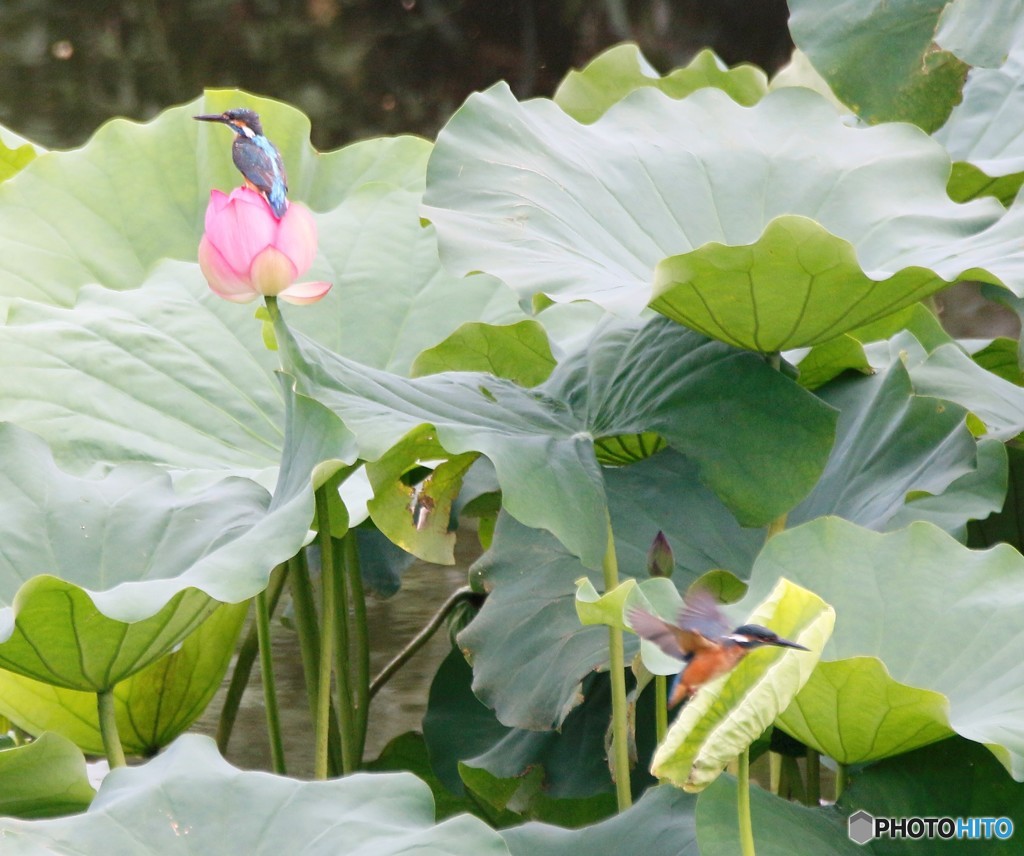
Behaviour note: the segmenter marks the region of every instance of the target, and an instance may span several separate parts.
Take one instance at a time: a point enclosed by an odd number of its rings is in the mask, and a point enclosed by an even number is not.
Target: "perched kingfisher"
[[[688,700],[700,687],[734,668],[750,650],[767,645],[808,651],[807,647],[779,637],[776,633],[761,625],[747,624],[730,630],[714,598],[707,591],[697,591],[686,596],[676,624],[669,623],[638,608],[629,610],[630,623],[639,636],[652,642],[668,655],[680,660],[685,664],[674,681],[669,698],[670,708]]]
[[[239,108],[229,110],[221,114],[210,114],[194,116],[195,120],[224,123],[236,134],[232,147],[233,162],[245,179],[247,186],[259,193],[266,199],[276,217],[280,219],[287,209],[287,177],[280,152],[264,134],[259,115],[252,110]]]

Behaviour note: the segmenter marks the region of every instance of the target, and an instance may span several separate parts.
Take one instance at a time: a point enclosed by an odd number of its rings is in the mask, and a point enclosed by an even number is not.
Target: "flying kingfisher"
[[[259,115],[250,109],[235,108],[220,114],[209,114],[194,116],[196,120],[223,123],[232,129],[236,135],[232,147],[233,162],[245,179],[247,186],[259,193],[266,199],[276,217],[280,219],[287,209],[287,177],[280,152],[264,134]]]
[[[706,591],[697,591],[687,595],[678,616],[678,624],[669,623],[638,608],[629,610],[630,623],[639,636],[652,642],[668,655],[682,661],[684,665],[674,681],[669,699],[670,708],[688,700],[702,685],[731,670],[753,649],[767,645],[808,651],[806,647],[780,637],[768,628],[754,624],[746,624],[730,630],[712,595]]]

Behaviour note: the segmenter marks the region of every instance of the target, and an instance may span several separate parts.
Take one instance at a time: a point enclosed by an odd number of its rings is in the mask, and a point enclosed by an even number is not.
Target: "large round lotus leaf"
[[[750,105],[757,102],[767,91],[767,82],[764,72],[752,65],[740,65],[730,70],[710,49],[700,51],[687,66],[676,69],[661,77],[634,44],[627,43],[614,46],[592,60],[580,71],[571,71],[559,85],[552,99],[567,113],[582,123],[594,122],[612,105],[636,89],[645,86],[657,87],[671,97],[680,99],[701,88],[714,87],[723,90],[741,104]]]
[[[806,53],[839,97],[863,118],[871,122],[912,121],[930,131],[942,125],[958,98],[969,66],[935,43],[939,18],[950,0],[845,0],[823,3],[813,0],[790,0],[790,31],[796,46]]]
[[[284,431],[284,407],[279,386],[271,377],[277,358],[263,347],[253,312],[212,296],[194,265],[165,264],[142,289],[120,293],[97,287],[84,288],[74,309],[26,301],[11,305],[7,324],[0,329],[0,416],[45,437],[61,464],[81,472],[101,464],[144,460],[176,468],[254,476],[279,465]]]
[[[94,691],[107,689],[168,652],[217,606],[214,599],[234,603],[248,598],[264,587],[271,568],[293,555],[306,537],[312,509],[310,474],[313,465],[332,456],[336,420],[326,413],[327,423],[317,422],[312,406],[299,400],[292,409],[302,416],[302,429],[291,429],[286,447],[286,464],[274,499],[252,480],[231,478],[190,490],[176,490],[165,472],[148,465],[124,465],[96,478],[72,476],[59,469],[41,439],[11,425],[0,425],[0,490],[5,498],[5,513],[0,528],[0,641],[0,666],[65,688]]]
[[[529,390],[490,375],[465,372],[444,373],[410,380],[354,363],[280,327],[277,332],[288,370],[297,376],[297,388],[334,411],[357,437],[361,459],[376,461],[407,434],[423,425],[433,425],[440,445],[449,453],[480,452],[494,463],[506,510],[523,523],[548,529],[590,567],[600,567],[606,536],[604,481],[594,451],[595,439],[654,430],[672,446],[698,461],[702,477],[746,525],[762,525],[798,502],[816,482],[832,442],[833,412],[755,356],[716,343],[661,319],[600,324],[585,347],[560,362],[546,382]],[[748,475],[758,471],[756,484]]]
[[[297,323],[331,347],[369,363],[405,372],[418,352],[443,338],[465,320],[505,321],[522,317],[509,290],[488,276],[462,282],[441,270],[432,229],[420,226],[418,212],[430,142],[412,137],[370,140],[320,155],[309,145],[309,121],[292,107],[235,90],[216,90],[191,103],[167,110],[146,125],[116,119],[104,126],[80,150],[43,153],[0,189],[0,295],[70,305],[83,285],[94,282],[111,289],[135,289],[162,259],[181,260],[194,269],[174,275],[197,279],[196,256],[211,187],[226,191],[242,182],[231,161],[232,132],[224,126],[193,121],[192,115],[245,106],[259,111],[269,137],[279,146],[288,169],[290,196],[315,210],[320,250],[308,278],[332,281],[335,287],[316,309],[300,313]],[[247,334],[252,308],[235,306],[225,312],[239,333],[258,345],[258,334]]]
[[[985,748],[961,738],[952,738],[936,745],[875,764],[859,771],[837,801],[837,806],[845,815],[863,809],[878,817],[1010,817],[1017,825],[1024,814],[1024,785],[1013,782]],[[1020,841],[988,839],[944,843],[943,849],[956,854],[978,853],[990,856],[1016,854]]]
[[[87,778],[85,758],[77,747],[59,735],[48,733],[25,745],[0,751],[0,816],[31,818],[56,816],[86,810],[95,793]]]
[[[793,856],[807,854],[829,854],[833,856],[856,856],[872,852],[851,841],[847,832],[847,818],[831,807],[811,808],[781,798],[753,785],[750,789],[750,807],[756,852],[762,856]],[[735,777],[724,775],[698,797],[695,814],[700,856],[734,856],[742,851],[737,820],[737,791]]]
[[[464,815],[434,826],[434,803],[428,786],[410,774],[358,774],[327,782],[304,782],[259,772],[242,772],[223,761],[210,738],[188,735],[179,739],[168,751],[140,767],[116,769],[104,781],[88,812],[74,817],[33,822],[1,819],[0,827],[6,853],[16,854],[118,853],[159,856],[229,852],[251,854],[291,853],[372,856],[418,852],[455,856],[471,853],[485,856],[509,854],[499,835],[476,819]]]
[[[854,764],[895,755],[936,742],[950,736],[948,699],[939,693],[905,685],[893,680],[880,660],[872,657],[859,657],[819,664],[812,678],[778,719],[778,723],[790,734],[840,763]],[[835,711],[835,719],[843,724],[840,728],[822,728],[820,722],[821,712],[829,709]]]
[[[666,257],[681,257],[659,270],[659,311],[745,347],[768,350],[824,340],[891,313],[939,289],[977,263],[961,264],[947,253],[949,243],[988,228],[1005,210],[992,199],[958,206],[945,195],[950,160],[943,148],[910,125],[850,128],[825,98],[802,88],[781,88],[746,109],[719,90],[707,87],[678,102],[647,86],[630,94],[591,125],[580,125],[546,100],[518,103],[503,84],[471,97],[440,134],[429,164],[424,213],[436,226],[443,261],[454,273],[489,272],[501,277],[525,299],[542,293],[556,301],[588,300],[621,312],[638,311],[650,301],[655,268]],[[1003,261],[999,254],[987,253],[984,262]]]
[[[235,643],[248,609],[246,603],[221,606],[194,631],[174,651],[118,683],[113,691],[119,735],[124,750],[128,755],[150,756],[169,744],[200,716],[218,689],[234,654]],[[98,723],[97,700],[94,693],[66,689],[6,671],[0,671],[0,712],[21,728],[32,734],[54,732],[74,742],[81,750],[93,755],[103,755],[105,751]]]
[[[569,829],[538,823],[529,823],[500,831],[513,856],[576,856],[581,853],[601,854],[608,853],[641,853],[645,856],[699,856],[694,821],[695,798],[673,787],[663,786],[649,789],[637,803],[625,811],[603,822],[578,829]]]
[[[847,668],[848,676],[831,669],[827,680],[835,686],[857,687],[866,657],[880,659],[895,682],[946,696],[949,706],[948,723],[944,723],[935,705],[918,705],[918,716],[905,715],[903,729],[886,731],[884,744],[889,748],[903,740],[910,746],[916,732],[946,725],[958,734],[988,746],[1018,781],[1024,779],[1024,747],[1017,712],[1024,704],[1024,663],[1018,653],[1024,641],[1024,558],[1007,544],[984,551],[969,550],[929,523],[916,523],[895,532],[880,535],[836,518],[822,518],[773,537],[755,563],[748,598],[756,603],[781,575],[813,590],[835,607],[836,627],[821,660]],[[808,732],[832,740],[867,745],[866,732],[884,721],[894,695],[886,693],[857,694],[858,702],[841,703],[838,719],[834,692],[820,692],[821,705],[800,699],[800,712]]]

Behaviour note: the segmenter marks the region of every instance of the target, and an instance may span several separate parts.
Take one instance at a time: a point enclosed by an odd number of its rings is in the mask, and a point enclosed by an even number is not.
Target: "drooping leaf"
[[[118,683],[113,692],[119,735],[124,750],[129,755],[150,756],[173,741],[201,715],[218,689],[234,654],[235,643],[248,610],[248,603],[220,607],[170,653]],[[105,751],[99,727],[96,694],[56,686],[6,671],[0,671],[0,710],[21,728],[31,734],[54,733],[61,735],[89,754],[103,755]]]
[[[938,718],[935,705],[918,707],[921,716],[906,717],[905,733],[887,732],[886,746],[912,741],[914,733],[944,725],[965,737],[988,746],[1015,778],[1024,779],[1024,749],[1015,712],[1024,704],[1022,664],[1014,645],[1024,626],[1024,559],[1007,544],[985,551],[970,551],[934,526],[921,522],[891,533],[877,534],[836,518],[824,518],[791,529],[773,538],[755,561],[748,597],[754,603],[782,576],[814,590],[836,608],[836,629],[821,658],[848,672],[848,684],[841,672],[829,671],[830,687],[858,686],[852,675],[862,673],[864,656],[880,659],[895,682],[946,696],[950,708],[947,723]],[[828,702],[813,706],[800,695],[797,699],[809,744],[827,754],[843,755],[846,739],[867,747],[865,732],[885,719],[889,695],[856,695],[858,701],[839,699],[839,719],[834,688],[816,692],[814,674],[808,685],[808,694]],[[872,751],[854,761],[870,761],[876,757]]]
[[[25,745],[0,751],[0,816],[7,817],[36,818],[57,816],[85,810],[93,799],[95,792],[87,779],[85,759],[80,750],[67,740],[55,734],[48,733]]]
[[[459,492],[464,474],[477,457],[471,453],[449,457],[427,426],[413,431],[393,447],[380,460],[366,464],[366,471],[375,495],[367,506],[375,524],[395,545],[425,561],[441,564],[454,564],[455,531],[451,531],[452,503]],[[407,484],[403,478],[414,468],[423,469],[423,461],[428,463],[430,472],[412,484]]]
[[[428,786],[409,774],[358,774],[326,782],[303,782],[258,772],[241,772],[222,760],[211,739],[187,734],[161,755],[140,767],[117,769],[106,778],[88,811],[74,817],[31,822],[0,818],[0,834],[12,852],[68,854],[86,852],[120,852],[138,854],[202,854],[222,851],[227,840],[236,852],[300,852],[304,850],[358,854],[400,854],[414,850],[454,856],[471,852],[498,856],[509,853],[499,835],[474,818],[461,816],[434,826],[434,803]]]
[[[780,636],[803,645],[811,650],[799,651],[769,647],[750,653],[729,673],[703,686],[679,713],[652,760],[652,772],[660,779],[665,779],[690,791],[701,791],[718,778],[727,763],[749,747],[773,722],[808,680],[831,633],[835,618],[833,609],[814,593],[781,578],[769,597],[746,622],[771,626]]]
[[[447,373],[409,380],[348,361],[280,328],[277,332],[300,390],[330,407],[358,438],[361,459],[375,461],[409,432],[424,425],[432,425],[440,445],[452,455],[476,451],[490,458],[502,487],[504,507],[521,522],[550,530],[590,567],[599,567],[605,544],[605,484],[594,453],[595,439],[652,430],[700,464],[702,476],[747,525],[763,524],[799,501],[817,478],[831,442],[833,412],[754,356],[721,346],[662,319],[604,322],[585,346],[561,362],[545,383],[528,391],[504,379],[475,373]],[[752,469],[762,474],[756,485],[748,478]]]
[[[572,70],[558,86],[553,99],[565,112],[582,123],[593,123],[611,106],[636,89],[645,86],[656,87],[672,98],[680,99],[703,87],[713,87],[723,90],[739,103],[748,106],[757,102],[767,92],[767,81],[763,71],[752,65],[740,65],[730,69],[709,49],[701,50],[687,66],[676,69],[660,77],[635,44],[625,43],[610,48],[592,60],[580,71]]]

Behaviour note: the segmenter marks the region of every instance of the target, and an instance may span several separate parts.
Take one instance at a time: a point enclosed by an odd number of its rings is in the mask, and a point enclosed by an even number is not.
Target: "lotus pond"
[[[1017,338],[956,339],[938,322],[934,297],[957,281],[983,282],[983,296],[1024,318],[1024,29],[1018,2],[790,1],[794,62],[775,77],[704,53],[662,76],[630,43],[614,47],[565,79],[551,98],[519,102],[504,83],[469,97],[432,142],[411,136],[371,139],[323,154],[311,148],[309,121],[293,107],[243,91],[212,90],[143,124],[113,120],[76,151],[48,151],[0,127],[0,717],[0,850],[4,853],[172,853],[731,854],[918,853],[940,845],[888,836],[854,844],[850,816],[1000,818],[1024,826],[1024,452],[1024,372]],[[808,649],[760,648],[671,712],[664,701],[681,663],[632,632],[636,608],[671,620],[694,588],[714,593],[732,626],[757,623]],[[413,560],[452,566],[457,552],[479,554],[460,587],[438,571],[438,610],[394,661],[379,669],[366,603],[394,596]],[[288,168],[290,208],[280,218],[240,184],[225,128],[191,119],[240,108],[256,111]],[[431,683],[421,730],[394,735],[376,758],[364,749],[389,681],[432,635],[451,644]],[[313,777],[290,771],[270,649],[285,634],[300,651]],[[271,769],[245,772],[223,760],[242,690],[259,673]],[[949,852],[1014,853],[1013,836],[943,842]],[[227,675],[215,739],[194,730]],[[86,762],[102,758],[112,769],[95,788]]]

